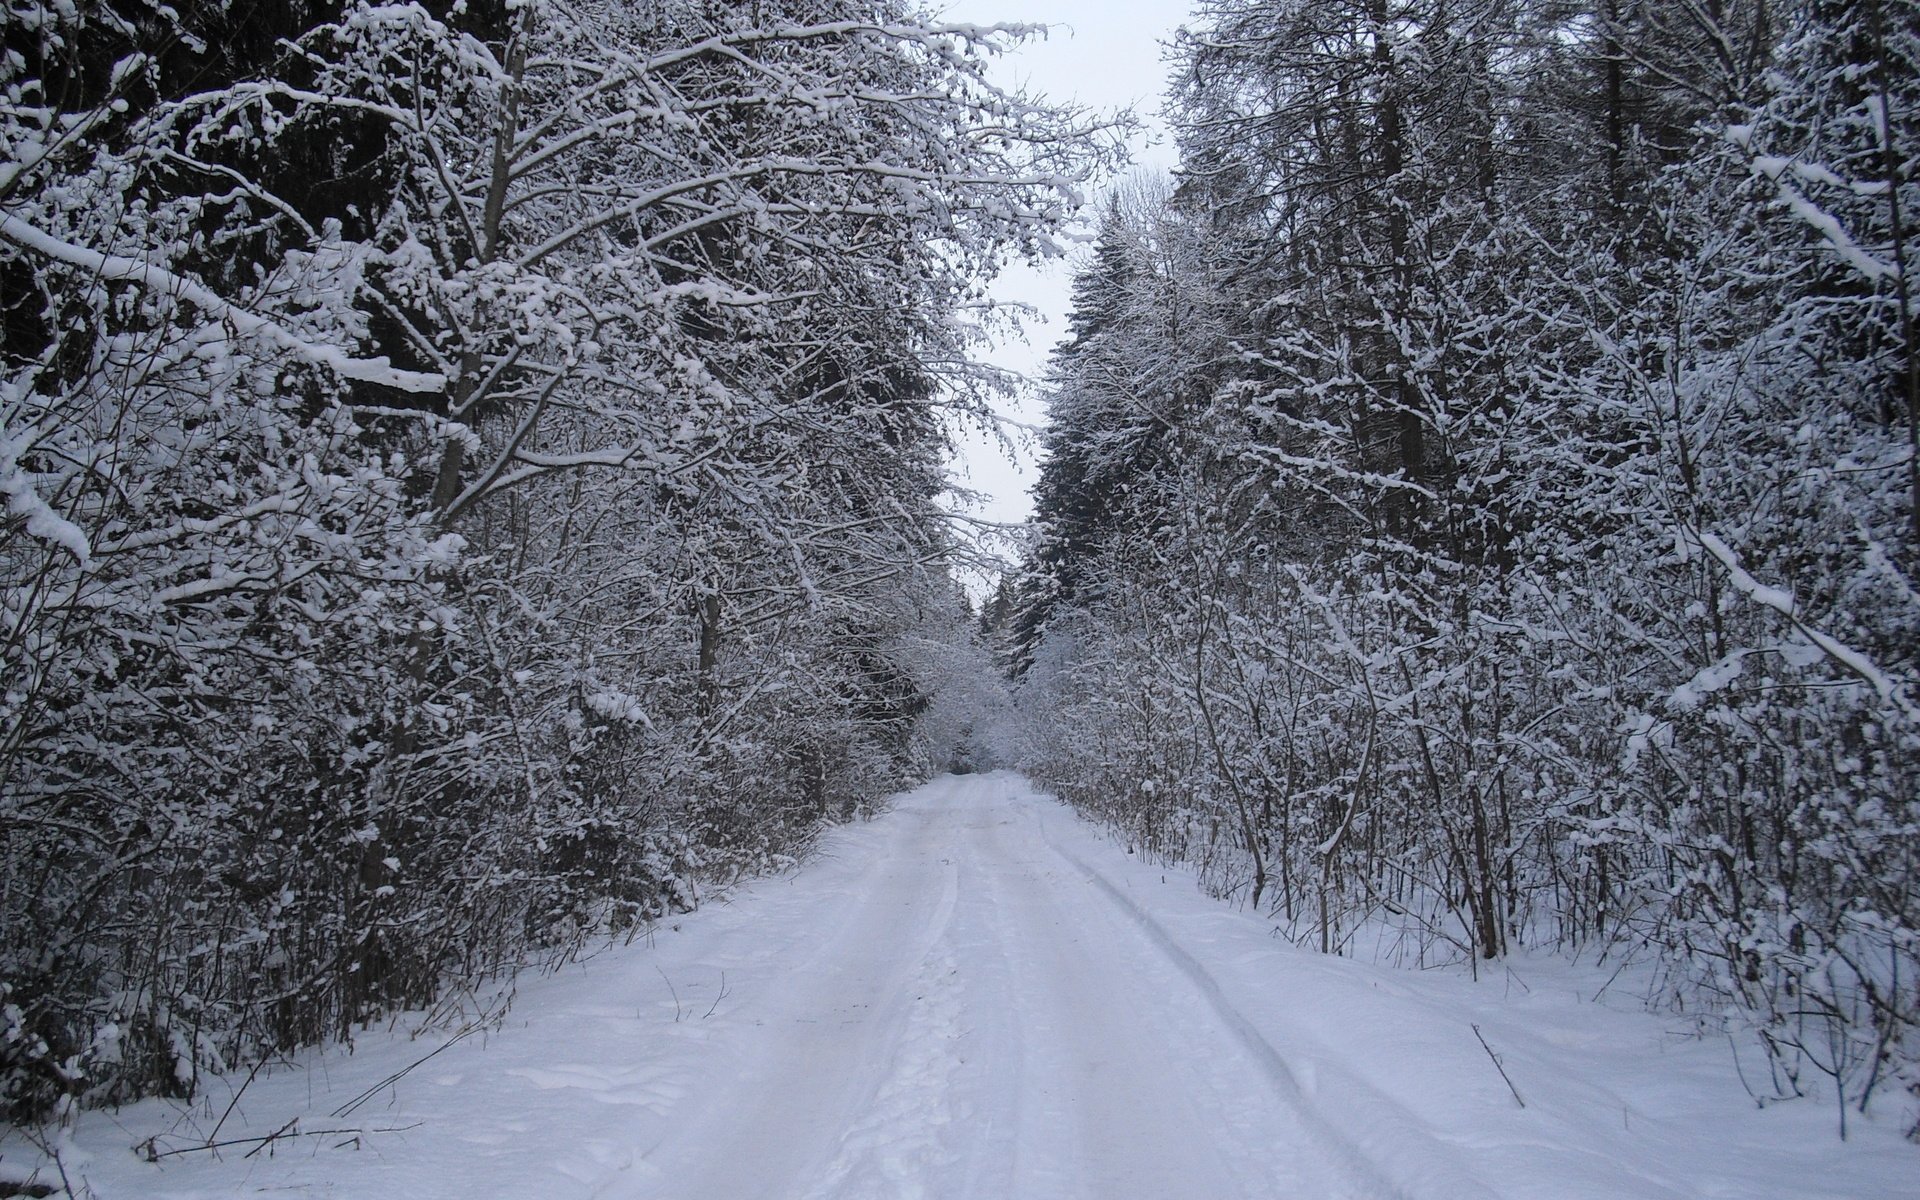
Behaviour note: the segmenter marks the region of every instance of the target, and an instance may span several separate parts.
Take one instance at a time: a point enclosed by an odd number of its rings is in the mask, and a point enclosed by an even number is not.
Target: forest
[[[1201,0],[1167,53],[1179,170],[1120,177],[1124,122],[1001,85],[991,66],[1044,28],[956,24],[910,0],[8,0],[0,34],[0,1116],[12,1121],[166,1095],[424,1008],[691,909],[717,889],[801,859],[820,832],[943,770],[1014,766],[1150,859],[1194,863],[1206,885],[1322,953],[1480,970],[1526,948],[1653,971],[1652,1005],[1732,1044],[1757,1102],[1812,1095],[1848,1114],[1920,1098],[1920,311],[1909,280],[1920,204],[1920,2],[1900,0]],[[1039,386],[1050,411],[1033,521],[976,614],[964,580],[985,552],[949,502],[952,444],[1018,382],[977,360],[1003,326],[988,284],[1008,264],[1078,254],[1070,329]]]
[[[0,414],[0,1103],[10,1117],[196,1089],[200,1077],[352,1031],[356,1023],[694,905],[704,887],[793,860],[821,822],[866,808],[935,765],[914,724],[965,641],[942,493],[948,428],[982,409],[998,380],[968,362],[985,278],[1006,259],[1059,253],[1057,235],[1103,155],[1093,123],[992,87],[982,65],[1018,33],[938,25],[904,3],[448,0],[432,3],[92,0],[7,5],[0,122],[5,362]]]
[[[987,612],[1020,689],[1033,776],[1151,853],[1199,863],[1213,890],[1273,914],[1298,943],[1408,963],[1498,959],[1521,945],[1658,965],[1654,1004],[1759,1049],[1746,1078],[1757,1100],[1812,1094],[1857,1110],[1920,1086],[1920,390],[1914,228],[1920,209],[1920,6],[1898,0],[1563,2],[1556,0],[1204,0],[1169,54],[1181,166],[1171,186],[1138,179],[1109,202],[1046,385],[1051,418],[1032,551]]]

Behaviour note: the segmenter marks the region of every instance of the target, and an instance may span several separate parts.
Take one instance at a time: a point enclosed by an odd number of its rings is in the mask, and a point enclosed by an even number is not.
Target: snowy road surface
[[[1616,1007],[1587,1003],[1597,978],[1546,959],[1475,984],[1461,973],[1396,970],[1305,953],[1272,938],[1267,922],[1199,896],[1188,877],[1130,857],[1012,774],[936,780],[872,823],[835,832],[821,856],[790,877],[759,882],[640,943],[524,984],[502,1029],[419,1062],[439,1042],[380,1032],[252,1085],[221,1137],[264,1136],[297,1117],[300,1130],[364,1130],[283,1140],[248,1159],[246,1145],[143,1162],[127,1148],[154,1132],[160,1149],[203,1143],[232,1093],[219,1087],[184,1114],[155,1101],[82,1120],[75,1161],[101,1196],[603,1197],[621,1200],[954,1200],[1536,1197],[1876,1197],[1920,1194],[1920,1156],[1880,1126],[1842,1147],[1817,1102],[1755,1110],[1739,1089],[1725,1044],[1679,1039],[1624,997]],[[1521,1108],[1473,1035],[1477,1023],[1528,1103]],[[325,1115],[372,1088],[375,1099],[340,1120]]]
[[[1395,1192],[1362,1154],[1302,1122],[1296,1085],[1264,1047],[1245,1045],[1247,1033],[1125,903],[1052,842],[1032,808],[1012,805],[979,780],[952,779],[902,806],[858,882],[816,911],[812,941],[753,1006],[754,1033],[742,1043],[739,1069],[701,1089],[696,1124],[671,1133],[649,1157],[668,1194],[692,1200],[960,1195],[989,1197],[1386,1196]]]

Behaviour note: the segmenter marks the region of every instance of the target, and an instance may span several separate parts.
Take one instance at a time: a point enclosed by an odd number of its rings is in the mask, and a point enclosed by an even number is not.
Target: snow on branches
[[[966,353],[954,315],[1008,259],[1049,254],[1100,154],[1087,121],[990,85],[983,65],[1023,31],[937,24],[907,3],[380,3],[340,0],[249,6],[88,1],[9,7],[0,76],[0,266],[7,297],[0,439],[0,990],[8,1004],[0,1105],[22,1117],[59,1101],[192,1091],[199,1072],[353,1029],[353,1022],[585,935],[689,904],[706,878],[780,860],[822,818],[853,809],[924,765],[911,728],[926,700],[899,648],[951,596],[938,494],[945,433],[933,409]]]
[[[1215,886],[1273,909],[1299,939],[1336,952],[1383,923],[1397,955],[1491,958],[1522,942],[1637,955],[1652,964],[1653,995],[1764,1051],[1758,1101],[1819,1092],[1850,1113],[1920,1089],[1920,926],[1914,836],[1920,767],[1920,360],[1911,277],[1920,186],[1920,11],[1913,5],[1566,6],[1210,0],[1178,48],[1175,92],[1184,161],[1177,191],[1137,212],[1119,205],[1079,283],[1074,339],[1056,357],[1051,444],[1022,616],[1034,763],[1044,779],[1156,851],[1199,859]]]

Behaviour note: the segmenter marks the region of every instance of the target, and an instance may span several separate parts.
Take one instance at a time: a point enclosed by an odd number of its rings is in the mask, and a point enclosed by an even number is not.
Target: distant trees
[[[0,449],[0,1106],[21,1117],[55,1102],[191,1092],[199,1073],[327,1036],[582,935],[691,904],[703,881],[781,860],[825,817],[871,801],[942,753],[914,729],[940,684],[927,643],[961,621],[938,509],[944,435],[933,405],[969,403],[955,310],[1006,257],[1042,250],[1093,160],[1084,124],[987,84],[982,63],[1019,33],[937,25],[908,4],[317,3],[245,6],[91,0],[9,7],[0,70],[0,273],[6,281]]]
[[[1175,78],[1184,161],[1175,193],[1109,225],[1076,293],[1081,315],[1051,382],[1055,421],[1027,590],[1030,753],[1046,781],[1161,852],[1198,859],[1216,886],[1279,912],[1303,940],[1333,951],[1386,920],[1393,954],[1493,957],[1522,942],[1638,952],[1661,963],[1666,998],[1717,1012],[1771,1055],[1760,1098],[1821,1090],[1856,1108],[1920,1082],[1915,838],[1920,688],[1912,241],[1920,11],[1907,3],[1771,5],[1265,3],[1202,4]],[[1114,373],[1083,349],[1094,326],[1125,329],[1126,360],[1159,375]],[[1176,323],[1152,299],[1180,293]]]

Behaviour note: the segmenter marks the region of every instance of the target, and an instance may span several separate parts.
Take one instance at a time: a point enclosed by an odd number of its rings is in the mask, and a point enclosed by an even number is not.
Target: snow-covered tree
[[[944,589],[940,405],[976,404],[960,312],[1009,257],[1046,254],[1096,156],[1086,122],[987,83],[984,64],[1023,32],[940,24],[909,3],[623,4],[591,1],[245,4],[92,0],[8,7],[0,69],[0,272],[6,279],[5,375],[0,387],[0,678],[0,1100],[12,1111],[194,1087],[199,1070],[349,1031],[355,1021],[582,935],[693,902],[704,881],[780,860],[824,817],[869,802],[918,769],[912,724],[926,702],[906,649],[926,596]]]
[[[1184,162],[1173,210],[1206,215],[1188,259],[1209,280],[1211,323],[1232,350],[1181,356],[1200,388],[1173,419],[1151,491],[1095,539],[1046,541],[1065,566],[1036,561],[1036,577],[1075,579],[1076,611],[1048,620],[1024,691],[1035,769],[1076,803],[1120,823],[1151,849],[1200,860],[1212,885],[1273,908],[1301,940],[1337,952],[1366,921],[1392,921],[1419,953],[1492,958],[1523,942],[1643,954],[1662,964],[1660,1000],[1700,1007],[1767,1050],[1775,1071],[1761,1098],[1819,1090],[1857,1108],[1913,1086],[1920,1007],[1913,937],[1916,658],[1911,240],[1915,17],[1910,5],[1262,3],[1203,4],[1176,57]],[[1101,453],[1112,423],[1063,419],[1053,434],[1065,464]]]

